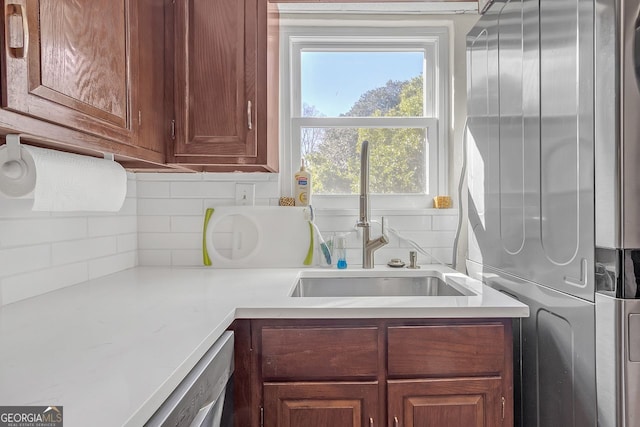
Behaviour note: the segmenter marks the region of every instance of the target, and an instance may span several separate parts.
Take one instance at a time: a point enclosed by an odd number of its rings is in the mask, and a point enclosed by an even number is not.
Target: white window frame
[[[339,26],[333,19],[332,26],[288,25],[280,28],[280,84],[281,92],[280,103],[281,155],[281,194],[292,194],[293,174],[299,169],[301,153],[300,146],[301,127],[343,127],[386,128],[409,127],[423,128],[427,130],[428,152],[428,194],[394,194],[372,195],[372,205],[378,209],[431,209],[434,196],[448,193],[447,178],[449,103],[449,28],[442,26],[416,26],[404,27],[401,19],[395,27]],[[421,50],[425,52],[426,64],[433,64],[433,85],[425,85],[425,117],[331,117],[327,118],[301,117],[301,51],[412,51]],[[312,202],[315,207],[345,209],[357,207],[358,195],[312,195]]]

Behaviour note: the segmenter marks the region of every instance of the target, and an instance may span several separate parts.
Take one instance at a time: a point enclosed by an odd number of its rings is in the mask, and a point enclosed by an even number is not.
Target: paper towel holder
[[[6,135],[6,141],[7,155],[4,163],[0,167],[4,175],[5,175],[13,179],[19,179],[27,173],[28,166],[23,160],[21,154],[20,136],[15,134]]]
[[[0,165],[0,170],[4,175],[14,179],[18,179],[28,173],[28,166],[22,158],[21,151],[21,136],[27,136],[32,139],[37,140],[42,139],[34,136],[21,134],[7,134],[5,138],[7,153],[4,164]],[[105,160],[115,161],[115,157],[114,153],[102,153]],[[46,138],[41,140],[46,141]]]

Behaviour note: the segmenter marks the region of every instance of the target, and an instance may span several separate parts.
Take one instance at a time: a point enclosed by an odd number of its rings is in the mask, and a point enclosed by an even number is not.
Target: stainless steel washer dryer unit
[[[496,0],[468,35],[468,118],[469,254],[467,264],[470,274],[530,305],[531,317],[522,321],[516,333],[517,415],[519,425],[541,427],[569,426],[640,427],[640,343],[640,83],[640,0]]]

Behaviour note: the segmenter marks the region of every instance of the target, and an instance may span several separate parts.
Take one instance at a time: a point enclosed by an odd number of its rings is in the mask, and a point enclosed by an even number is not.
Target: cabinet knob
[[[250,130],[252,130],[252,102],[250,101],[248,101],[247,106],[247,110],[248,128]]]
[[[397,416],[394,416],[394,427],[399,427],[399,421]]]
[[[369,420],[369,425],[370,427],[374,427],[374,421],[373,417],[370,417]]]

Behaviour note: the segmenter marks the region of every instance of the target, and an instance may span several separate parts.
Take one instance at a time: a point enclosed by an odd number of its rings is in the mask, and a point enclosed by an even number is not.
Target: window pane
[[[315,194],[358,194],[360,189],[360,143],[365,140],[369,140],[370,162],[370,192],[377,194],[427,194],[427,173],[428,157],[426,129],[422,128],[301,128],[301,154],[306,160],[312,176],[312,189]]]
[[[423,51],[369,52],[330,52],[302,51],[301,56],[301,71],[302,117],[337,117],[406,116],[415,117],[424,115],[423,67],[425,58]]]

